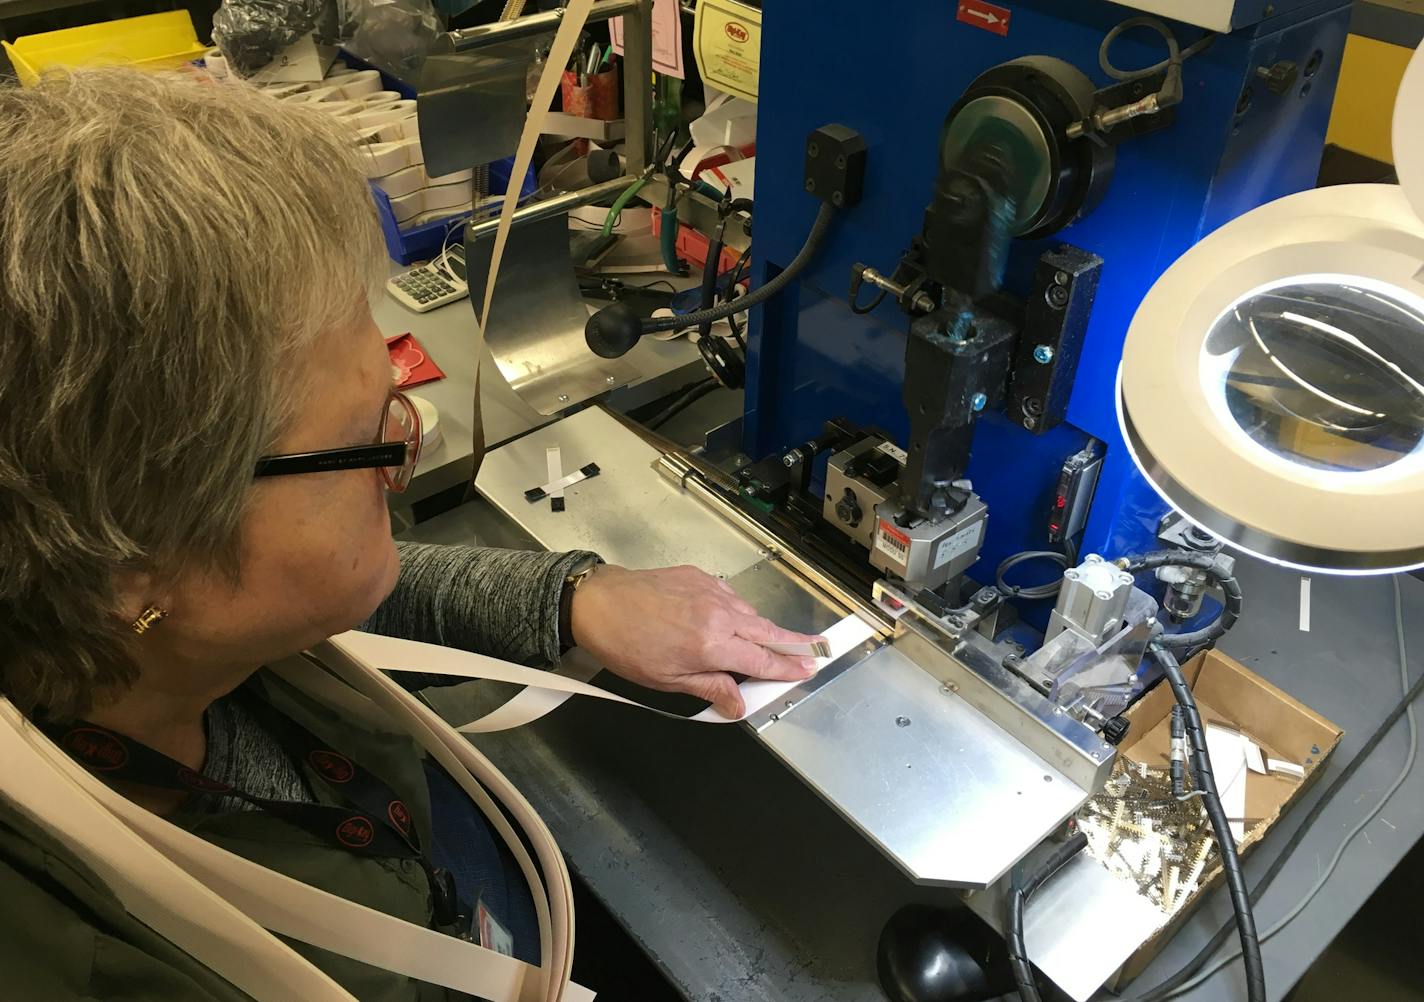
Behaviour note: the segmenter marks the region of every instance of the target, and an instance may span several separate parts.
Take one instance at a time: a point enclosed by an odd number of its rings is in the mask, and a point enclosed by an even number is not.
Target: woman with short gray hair
[[[0,633],[0,695],[90,771],[138,806],[262,866],[421,926],[478,938],[470,918],[478,909],[509,953],[537,964],[540,944],[529,893],[489,825],[447,773],[392,728],[368,729],[265,668],[355,627],[547,666],[576,643],[617,674],[651,688],[692,693],[735,715],[742,705],[733,674],[791,680],[809,676],[813,663],[768,652],[763,643],[812,641],[768,623],[721,582],[690,568],[635,572],[600,564],[594,555],[394,545],[385,492],[405,488],[419,454],[419,417],[392,384],[388,357],[367,305],[386,268],[363,172],[353,140],[322,114],[272,101],[255,90],[108,69],[52,78],[29,90],[0,88]],[[8,999],[242,998],[238,989],[133,916],[78,855],[6,791],[0,778],[0,958]],[[445,989],[301,943],[288,944],[357,999],[445,999]],[[403,805],[355,852],[324,820],[361,786]]]

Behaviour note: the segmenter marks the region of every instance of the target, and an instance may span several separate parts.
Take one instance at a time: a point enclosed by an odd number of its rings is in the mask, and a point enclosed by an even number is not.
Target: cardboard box
[[[1245,856],[1317,779],[1321,768],[1344,734],[1341,728],[1223,654],[1209,650],[1183,665],[1183,674],[1192,688],[1204,725],[1223,724],[1244,733],[1260,746],[1264,755],[1303,766],[1306,772],[1303,780],[1272,774],[1249,773],[1246,789],[1246,835],[1237,848]],[[1118,750],[1126,759],[1165,769],[1169,764],[1171,707],[1176,703],[1169,687],[1163,682],[1127,712],[1131,725],[1128,738]],[[1219,863],[1171,920],[1142,944],[1110,983],[1115,990],[1139,975],[1203,900],[1204,894],[1222,882],[1224,876]]]

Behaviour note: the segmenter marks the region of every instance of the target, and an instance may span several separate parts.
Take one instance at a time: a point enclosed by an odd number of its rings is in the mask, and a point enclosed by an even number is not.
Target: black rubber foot
[[[1001,941],[968,909],[949,910],[913,904],[898,911],[885,925],[878,944],[877,965],[881,986],[891,1002],[985,1002],[1012,990]]]

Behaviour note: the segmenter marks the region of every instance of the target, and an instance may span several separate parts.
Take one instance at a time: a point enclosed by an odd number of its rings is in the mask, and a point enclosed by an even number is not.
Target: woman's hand
[[[739,717],[744,713],[744,703],[732,673],[756,678],[797,681],[814,674],[815,659],[778,655],[766,650],[760,643],[807,643],[821,638],[786,631],[760,616],[723,581],[690,566],[641,571],[603,564],[581,583],[573,597],[571,609],[572,640],[621,677],[656,690],[682,692],[710,701],[724,716]]]

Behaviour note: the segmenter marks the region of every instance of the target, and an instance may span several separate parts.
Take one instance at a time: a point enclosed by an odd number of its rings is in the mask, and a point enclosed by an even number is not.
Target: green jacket
[[[97,876],[60,843],[48,836],[7,800],[0,798],[0,990],[7,1002],[67,1002],[71,1000],[231,1002],[249,997],[133,918]],[[360,857],[319,840],[291,824],[264,812],[179,813],[169,820],[226,849],[303,882],[414,923],[433,926],[433,908],[426,878],[417,861]],[[430,810],[421,752],[407,735],[364,730],[264,670],[254,678],[259,690],[271,705],[386,782],[409,806],[423,844],[431,845]],[[289,940],[289,944],[363,1002],[440,1002],[468,997]],[[325,783],[303,762],[311,788],[320,800],[327,796]]]

